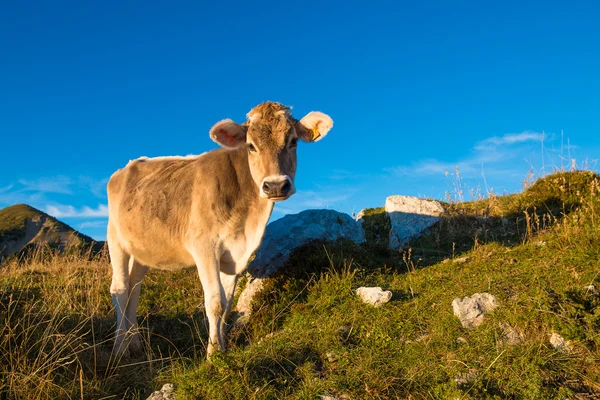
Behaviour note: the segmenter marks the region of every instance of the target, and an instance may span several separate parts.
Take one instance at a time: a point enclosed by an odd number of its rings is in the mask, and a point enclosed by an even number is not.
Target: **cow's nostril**
[[[286,180],[282,186],[281,189],[281,193],[285,195],[286,194],[291,190],[291,185],[289,181],[289,180],[286,179]]]
[[[270,192],[271,188],[270,184],[268,184],[270,183],[266,181],[264,182],[263,183],[263,187],[262,187],[264,192],[268,194]]]

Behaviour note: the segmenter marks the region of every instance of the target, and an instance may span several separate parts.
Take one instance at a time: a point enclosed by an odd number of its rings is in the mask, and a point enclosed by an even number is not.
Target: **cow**
[[[311,112],[298,121],[291,116],[291,108],[275,102],[265,102],[252,109],[242,125],[227,118],[215,124],[209,131],[210,138],[222,147],[197,156],[141,158],[132,161],[112,175],[107,186],[109,214],[107,232],[107,240],[113,273],[110,291],[117,319],[113,351],[120,355],[141,349],[136,313],[142,280],[149,268],[175,270],[196,266],[203,290],[206,316],[209,324],[208,357],[216,350],[226,350],[225,336],[226,322],[231,310],[237,279],[246,268],[249,259],[260,243],[275,202],[285,200],[295,193],[296,153],[298,139],[307,142],[315,142],[323,138],[333,126],[332,118],[322,112]]]

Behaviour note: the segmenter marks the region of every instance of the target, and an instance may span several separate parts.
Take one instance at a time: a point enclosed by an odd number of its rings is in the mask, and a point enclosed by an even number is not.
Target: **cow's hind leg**
[[[140,295],[141,283],[149,268],[136,261],[134,257],[131,257],[129,265],[129,297],[125,313],[125,317],[129,326],[129,333],[131,336],[131,340],[128,347],[132,350],[137,351],[141,350],[141,342],[136,313]]]
[[[123,250],[119,244],[114,238],[109,227],[107,238],[109,250],[113,272],[110,290],[112,301],[116,311],[117,320],[116,322],[115,341],[113,351],[118,354],[122,354],[126,352],[127,348],[125,336],[129,329],[129,324],[126,316],[126,312],[129,294],[129,266],[130,255]]]

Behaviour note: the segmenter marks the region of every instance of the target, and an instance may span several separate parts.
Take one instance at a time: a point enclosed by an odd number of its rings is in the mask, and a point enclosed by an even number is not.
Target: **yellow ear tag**
[[[321,135],[318,129],[318,124],[319,126],[318,122],[312,129],[311,127],[311,141],[316,141]]]

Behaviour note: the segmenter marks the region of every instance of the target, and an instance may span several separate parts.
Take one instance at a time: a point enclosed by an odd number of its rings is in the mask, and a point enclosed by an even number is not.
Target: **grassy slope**
[[[42,213],[34,208],[24,204],[18,204],[16,205],[10,206],[0,210],[0,242],[4,239],[20,238],[24,235],[25,224],[26,220],[40,216]]]
[[[600,240],[593,210],[598,206],[596,175],[589,173],[553,175],[535,184],[524,193],[472,203],[447,205],[450,214],[425,237],[413,241],[411,250],[401,254],[388,254],[378,245],[356,247],[345,242],[325,247],[316,244],[297,253],[284,274],[271,280],[267,290],[255,304],[256,316],[231,351],[210,363],[192,363],[178,368],[174,379],[183,398],[314,398],[326,394],[354,398],[550,398],[600,392],[599,337],[600,319],[599,298],[584,287],[595,282],[598,287]],[[451,300],[485,290],[497,296],[501,306],[475,331],[464,330],[452,313]],[[361,303],[351,290],[363,285],[378,286],[394,291],[393,301],[378,310]],[[555,331],[573,343],[571,352],[554,350],[547,339]],[[507,324],[523,336],[521,345],[503,344]],[[471,258],[465,263],[437,262],[462,252]],[[377,215],[368,228],[388,226],[384,218]]]
[[[111,333],[114,317],[108,292],[110,277],[106,259],[88,261],[62,256],[24,266],[12,264],[0,271],[0,398],[80,398],[96,398],[112,395],[129,398],[142,398],[165,382],[176,382],[180,398],[232,399],[313,398],[326,394],[356,398],[567,398],[586,393],[600,393],[600,299],[584,287],[593,283],[598,288],[600,240],[595,214],[600,204],[597,177],[589,173],[551,175],[524,193],[474,203],[448,204],[449,215],[426,236],[411,243],[411,250],[401,254],[388,252],[380,241],[363,247],[344,242],[324,245],[315,242],[295,253],[284,272],[268,281],[267,288],[254,303],[255,315],[247,327],[231,332],[232,348],[228,353],[214,356],[211,364],[204,361],[205,334],[200,286],[194,270],[175,273],[151,272],[144,282],[139,314],[147,344],[146,353],[119,362],[110,358]],[[485,291],[497,296],[501,306],[476,330],[465,330],[452,314],[451,299]],[[395,292],[391,302],[378,309],[362,304],[351,291],[357,287],[377,285]],[[555,350],[547,341],[553,331],[571,341],[569,351]],[[522,334],[522,344],[506,345],[503,339],[506,324]],[[374,209],[370,229],[387,229],[385,218]],[[459,254],[471,257],[466,263],[440,261]]]

